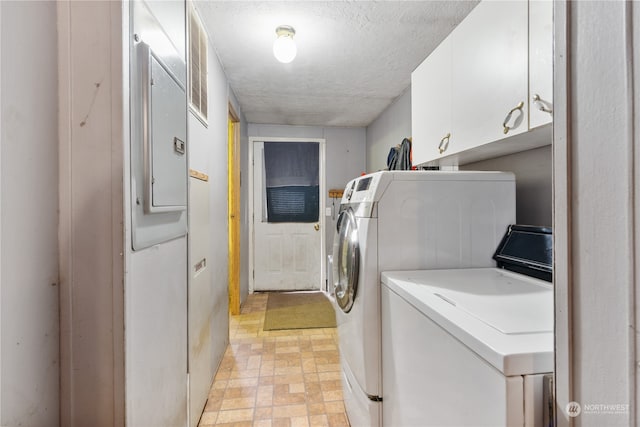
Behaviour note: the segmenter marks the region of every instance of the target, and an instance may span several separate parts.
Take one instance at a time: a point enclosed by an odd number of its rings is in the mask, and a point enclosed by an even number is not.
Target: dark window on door
[[[272,142],[264,141],[265,176],[267,211],[267,222],[317,222],[319,218],[319,142]]]

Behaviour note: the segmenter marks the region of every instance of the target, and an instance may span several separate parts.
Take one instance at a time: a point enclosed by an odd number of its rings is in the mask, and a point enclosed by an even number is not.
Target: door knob
[[[319,223],[315,223],[317,224],[314,224],[314,228],[317,232],[320,228],[320,227]]]

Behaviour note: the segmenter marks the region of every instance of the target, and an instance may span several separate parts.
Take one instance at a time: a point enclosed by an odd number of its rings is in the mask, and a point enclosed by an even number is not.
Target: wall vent
[[[206,124],[207,122],[207,58],[208,38],[201,21],[192,5],[189,12],[189,69],[190,83],[189,98],[190,106],[199,118]]]

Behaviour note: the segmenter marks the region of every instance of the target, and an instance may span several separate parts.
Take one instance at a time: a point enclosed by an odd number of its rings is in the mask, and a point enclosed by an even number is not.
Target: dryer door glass
[[[335,267],[334,273],[335,295],[338,304],[344,312],[349,312],[353,305],[357,290],[359,267],[359,249],[356,220],[352,209],[348,208],[339,215],[338,222],[338,239],[334,254],[333,262]]]

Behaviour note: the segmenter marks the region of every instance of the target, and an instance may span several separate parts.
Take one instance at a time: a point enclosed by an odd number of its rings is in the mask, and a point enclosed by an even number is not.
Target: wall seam
[[[637,425],[637,383],[638,379],[637,368],[637,316],[636,307],[637,291],[636,287],[637,279],[637,259],[638,236],[636,216],[638,211],[638,188],[634,185],[637,180],[636,156],[638,152],[635,148],[635,121],[636,115],[635,106],[634,55],[633,2],[626,2],[625,7],[625,44],[627,60],[626,78],[627,88],[627,112],[628,116],[627,143],[631,154],[628,158],[630,172],[628,176],[630,191],[629,216],[629,225],[631,232],[629,243],[629,251],[631,255],[629,269],[629,303],[628,307],[630,320],[629,341],[630,376],[633,380],[629,382],[629,410],[628,419],[631,425]]]
[[[0,425],[3,425],[2,410],[2,365],[2,339],[0,339]],[[2,133],[0,130],[0,194],[5,194],[2,190],[2,152],[3,142]],[[0,243],[0,301],[3,299],[1,297],[2,293],[2,247]],[[0,4],[0,52],[4,52],[1,48],[2,42],[2,4]],[[0,100],[2,100],[2,56],[0,53]],[[2,242],[2,198],[0,197],[0,242]],[[2,129],[3,125],[2,103],[0,101],[0,129]],[[1,303],[0,305],[0,335],[1,337],[2,323],[2,314]]]
[[[112,289],[112,386],[113,424],[125,426],[126,408],[125,378],[124,307],[124,273],[125,269],[124,256],[125,235],[124,186],[124,152],[125,124],[128,111],[125,105],[124,87],[127,76],[123,65],[127,61],[129,33],[128,29],[124,29],[125,18],[129,16],[126,11],[128,4],[121,1],[111,2],[110,13],[110,45],[109,66],[111,77],[111,157],[110,161],[111,179],[111,217]]]
[[[59,127],[58,131],[59,141],[58,159],[59,167],[59,211],[58,234],[59,266],[60,346],[60,406],[59,425],[71,425],[74,404],[73,369],[73,339],[71,326],[73,316],[72,297],[72,261],[71,253],[72,231],[71,226],[72,206],[69,199],[71,188],[71,137],[70,126],[71,108],[70,97],[72,92],[73,80],[70,75],[71,65],[71,5],[68,1],[58,3],[57,11],[58,25],[58,54],[59,108],[58,115]]]

